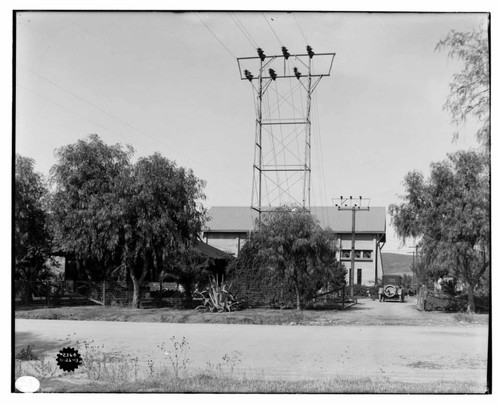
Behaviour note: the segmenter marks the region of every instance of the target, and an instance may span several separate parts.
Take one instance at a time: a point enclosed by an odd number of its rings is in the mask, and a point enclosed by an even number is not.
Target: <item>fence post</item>
[[[46,302],[47,308],[50,304],[50,285],[49,281],[46,281]]]
[[[425,305],[425,297],[426,289],[424,285],[421,285],[418,290],[417,297],[417,307],[420,311],[424,311],[426,310]]]
[[[102,290],[102,296],[103,306],[106,306],[106,283],[107,282],[103,281]]]
[[[344,309],[345,303],[345,286],[343,286],[342,291],[342,309]]]
[[[421,294],[421,287],[422,286],[418,287],[417,292],[417,309],[421,311],[422,310],[421,305],[421,299],[422,301]]]

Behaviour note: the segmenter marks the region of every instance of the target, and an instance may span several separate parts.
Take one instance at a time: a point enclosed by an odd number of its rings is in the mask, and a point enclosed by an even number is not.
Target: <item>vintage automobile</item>
[[[403,303],[405,294],[402,283],[402,276],[392,275],[384,275],[382,278],[382,286],[379,287],[378,296],[379,294],[379,301],[395,300]]]

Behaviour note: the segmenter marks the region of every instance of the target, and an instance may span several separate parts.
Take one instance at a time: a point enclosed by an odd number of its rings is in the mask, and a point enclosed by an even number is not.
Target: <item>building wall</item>
[[[380,246],[377,243],[377,234],[355,234],[355,252],[354,279],[354,284],[358,284],[358,269],[361,270],[361,285],[373,285],[376,283],[375,270],[377,264],[377,277],[382,278],[383,271]],[[339,252],[336,258],[341,261],[349,272],[351,268],[351,252],[352,234],[338,234],[340,240],[339,247]],[[347,275],[347,282],[349,285],[349,275]]]
[[[227,253],[233,254],[237,257],[247,238],[248,238],[248,234],[245,232],[204,232],[203,237],[204,242],[210,245]]]
[[[377,275],[380,279],[383,274],[381,251],[380,247],[377,243],[377,234],[356,234],[355,249],[360,256],[355,259],[354,283],[358,285],[358,269],[361,269],[361,285],[373,285],[376,283],[375,276],[375,262],[377,262]],[[244,245],[248,237],[248,233],[244,232],[204,232],[203,239],[206,243],[223,251],[232,254],[237,257],[241,249]],[[351,267],[351,261],[350,256],[352,236],[349,232],[348,234],[339,234],[340,244],[340,249],[337,255],[337,260],[341,260],[348,271]],[[350,255],[347,257],[343,257],[346,252]],[[347,281],[349,284],[349,278],[347,275]],[[367,257],[369,252],[370,257]]]

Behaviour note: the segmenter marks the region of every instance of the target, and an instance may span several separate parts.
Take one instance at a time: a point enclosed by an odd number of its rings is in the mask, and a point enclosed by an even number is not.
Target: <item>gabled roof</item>
[[[254,210],[248,207],[234,206],[219,206],[209,209],[209,213],[210,220],[206,223],[205,232],[247,232],[255,229],[255,221],[258,217],[258,213]],[[337,233],[350,233],[352,230],[352,211],[340,211],[335,207],[311,207],[310,211],[318,220],[322,228],[330,228]],[[370,207],[370,211],[356,211],[356,233],[385,233],[386,229],[386,218],[385,207]]]
[[[207,257],[214,259],[227,259],[232,257],[233,256],[220,250],[203,242],[204,241],[197,240],[194,245],[193,248],[200,253]]]

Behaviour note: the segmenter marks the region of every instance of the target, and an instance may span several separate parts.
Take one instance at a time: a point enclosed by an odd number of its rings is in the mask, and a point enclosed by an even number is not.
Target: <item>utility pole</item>
[[[369,203],[369,199],[365,199],[361,196],[359,196],[359,204],[354,203],[352,196],[344,199],[341,195],[340,197],[340,202],[335,205],[339,211],[346,211],[350,210],[352,213],[352,229],[351,252],[351,268],[349,274],[349,286],[350,294],[353,299],[354,295],[354,282],[355,260],[355,230],[356,212],[361,211],[369,211],[369,206],[361,206],[364,200]]]
[[[256,117],[251,208],[258,212],[260,222],[262,212],[272,212],[278,205],[298,206],[306,210],[310,210],[311,148],[311,115],[312,95],[322,77],[330,76],[335,53],[317,53],[307,44],[306,53],[291,54],[285,46],[281,46],[281,54],[267,56],[262,48],[257,48],[257,56],[243,57],[237,58],[241,80],[246,80],[251,84],[254,96]],[[294,102],[294,95],[300,99]]]
[[[420,281],[417,276],[417,272],[415,270],[416,261],[418,265],[418,253],[419,245],[417,244],[414,246],[409,246],[410,249],[416,249],[411,251],[412,255],[412,271],[415,282],[415,283],[417,286],[418,289],[419,287]]]

